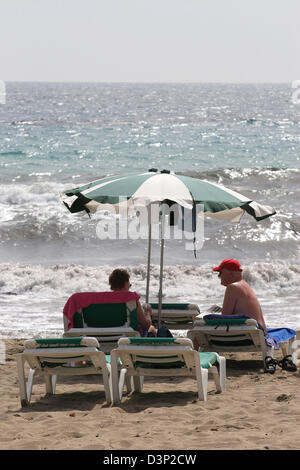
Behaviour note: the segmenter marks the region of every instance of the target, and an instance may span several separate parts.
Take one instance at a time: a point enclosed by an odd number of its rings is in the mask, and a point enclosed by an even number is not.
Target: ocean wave
[[[0,268],[0,312],[2,337],[33,337],[62,335],[63,329],[63,307],[70,296],[75,292],[102,291],[109,291],[108,278],[114,266],[107,265],[95,267],[72,264],[60,264],[47,266],[15,263],[1,263]],[[277,263],[252,263],[244,266],[244,278],[254,289],[260,301],[267,324],[273,327],[285,326],[297,329],[299,322],[298,308],[300,297],[299,287],[300,279],[300,265]],[[191,302],[199,305],[201,313],[205,313],[212,304],[222,305],[224,289],[215,273],[213,273],[209,263],[201,266],[168,266],[164,267],[163,286],[163,300],[169,302]],[[131,277],[132,289],[141,295],[141,301],[145,299],[146,281],[146,265],[139,265],[127,267]],[[159,265],[151,265],[150,300],[156,302],[159,288]]]
[[[14,150],[16,151],[8,151],[0,152],[0,157],[3,156],[13,157],[14,156],[21,156],[26,155],[26,153],[22,151]]]
[[[263,188],[266,181],[285,181],[291,178],[297,180],[299,185],[300,172],[300,168],[258,167],[252,167],[250,168],[222,168],[204,171],[191,171],[181,172],[185,175],[204,179],[226,185],[226,182],[234,182],[236,185],[240,179],[240,181],[247,179],[247,183],[251,189],[251,182],[258,182],[263,183]]]
[[[1,263],[0,268],[0,295],[14,295],[29,294],[51,296],[68,296],[77,291],[99,291],[108,289],[108,277],[114,267],[107,265],[94,267],[74,264],[60,264],[49,266],[13,263]],[[219,290],[219,282],[212,270],[211,265],[207,263],[199,267],[191,265],[171,266],[164,266],[164,295],[168,297],[183,297],[187,296],[201,298],[206,297],[213,298]],[[281,296],[299,290],[300,280],[300,265],[292,264],[255,262],[244,266],[243,275],[245,280],[256,289],[263,292],[267,289],[269,294]],[[145,295],[146,265],[140,264],[127,268],[131,276],[131,281],[133,285],[133,289],[138,291],[141,295]],[[159,285],[159,265],[151,265],[151,286],[156,295]]]

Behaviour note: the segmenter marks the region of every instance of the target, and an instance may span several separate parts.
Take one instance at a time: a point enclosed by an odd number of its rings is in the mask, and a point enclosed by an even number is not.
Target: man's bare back
[[[225,260],[218,266],[212,270],[219,272],[219,277],[222,285],[226,287],[222,310],[222,315],[243,314],[247,315],[250,317],[255,319],[265,330],[267,329],[260,304],[252,288],[242,278],[242,271],[239,262],[235,260]]]
[[[248,315],[249,317],[254,318],[257,322],[261,324],[266,331],[266,327],[267,328],[264,320],[260,304],[254,292],[244,279],[239,281],[229,284],[226,288],[223,304],[222,313],[223,315],[242,314]]]

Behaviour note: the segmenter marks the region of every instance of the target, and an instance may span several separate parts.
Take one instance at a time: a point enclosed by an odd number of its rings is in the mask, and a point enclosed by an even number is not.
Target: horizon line
[[[245,85],[276,84],[291,84],[296,80],[286,81],[99,81],[91,80],[93,81],[83,80],[84,81],[78,80],[3,80],[3,82],[8,83],[61,83],[80,84],[78,83],[87,84],[169,84],[206,84],[217,84],[215,85],[224,84],[222,85],[231,84]]]

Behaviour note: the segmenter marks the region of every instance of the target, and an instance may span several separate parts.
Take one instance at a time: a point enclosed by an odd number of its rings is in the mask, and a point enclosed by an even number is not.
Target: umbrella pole
[[[147,270],[147,274],[146,293],[146,303],[149,303],[149,295],[150,277],[150,270],[151,252],[152,233],[152,230],[151,221],[149,221],[148,238],[148,251]]]
[[[160,329],[161,325],[161,321],[162,301],[162,294],[163,274],[164,254],[164,221],[165,223],[164,217],[165,217],[164,213],[164,209],[162,209],[161,213],[160,211],[161,225],[160,235],[161,241],[160,264],[160,272],[159,287],[158,318],[158,326]]]

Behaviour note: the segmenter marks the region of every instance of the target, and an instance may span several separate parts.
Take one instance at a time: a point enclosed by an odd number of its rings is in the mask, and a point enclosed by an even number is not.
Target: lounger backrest
[[[84,328],[88,327],[93,328],[128,327],[128,326],[132,328],[136,331],[138,331],[137,306],[136,300],[125,303],[108,303],[94,304],[82,309],[82,312],[76,312],[74,316],[74,328]]]
[[[187,335],[192,338],[196,335],[196,331],[202,334],[197,336],[197,337],[201,347],[207,350],[207,349],[219,351],[232,349],[232,351],[240,349],[241,350],[248,348],[260,349],[263,332],[259,327],[258,323],[254,319],[240,318],[217,318],[207,319],[200,319],[195,322],[195,332],[191,331]]]
[[[193,325],[195,318],[199,315],[200,311],[198,305],[191,304],[187,303],[163,303],[161,312],[163,321],[169,328],[176,329],[189,329]],[[152,320],[157,323],[158,317],[158,303],[151,303],[152,311]]]
[[[28,349],[59,348],[92,347],[99,348],[99,344],[96,338],[88,337],[73,337],[69,338],[55,338],[33,339],[25,340],[24,344],[25,350]]]
[[[121,338],[118,343],[122,364],[126,367],[137,369],[137,368],[148,369],[171,369],[184,368],[193,369],[195,366],[193,359],[193,346],[191,340],[184,338],[139,338]]]
[[[70,338],[56,338],[34,339],[26,340],[24,344],[25,348],[24,352],[31,367],[35,369],[44,369],[46,366],[51,368],[64,366],[76,361],[85,360],[86,350],[100,350],[99,344],[96,338],[88,337],[74,337]]]

